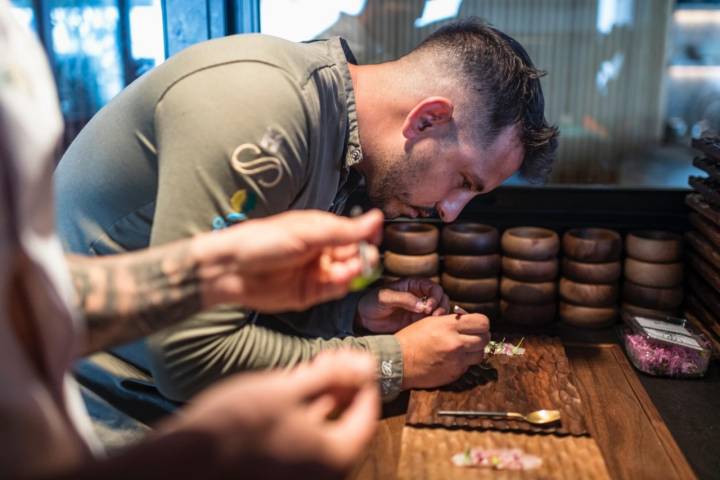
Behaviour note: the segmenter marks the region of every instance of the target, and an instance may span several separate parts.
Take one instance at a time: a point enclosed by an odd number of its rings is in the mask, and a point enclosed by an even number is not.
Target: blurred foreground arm
[[[382,223],[382,213],[374,210],[358,218],[350,219],[319,211],[294,211],[244,223],[221,231],[209,233],[135,253],[98,258],[68,257],[80,308],[86,316],[88,333],[84,354],[146,335],[178,322],[200,311],[219,304],[233,304],[268,313],[289,310],[299,310],[346,295],[350,281],[362,272],[362,262],[358,250],[358,242],[364,240],[378,242]],[[378,261],[377,249],[371,247],[369,259],[373,265]]]
[[[212,387],[200,395],[178,416],[161,426],[150,440],[116,457],[88,465],[82,471],[70,472],[67,478],[81,479],[88,478],[127,479],[162,478],[213,479],[241,477],[245,479],[328,478],[342,478],[367,447],[375,431],[379,412],[379,395],[375,374],[375,361],[366,353],[339,350],[320,354],[313,362],[290,371],[267,373],[255,373],[232,377]]]

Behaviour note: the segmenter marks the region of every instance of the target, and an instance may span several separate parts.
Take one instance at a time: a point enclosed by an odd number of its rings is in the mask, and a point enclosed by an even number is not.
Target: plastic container
[[[622,315],[625,323],[622,333],[623,341],[626,352],[632,364],[639,370],[650,375],[683,378],[701,377],[705,375],[711,358],[710,342],[701,334],[693,329],[688,323],[686,319],[673,317],[655,318],[645,317],[626,313]]]

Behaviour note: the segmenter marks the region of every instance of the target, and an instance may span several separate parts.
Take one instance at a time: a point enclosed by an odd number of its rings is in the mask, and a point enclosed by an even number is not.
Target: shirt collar
[[[344,165],[347,168],[354,166],[362,161],[363,155],[360,143],[355,97],[351,76],[348,63],[357,64],[356,60],[346,41],[339,37],[329,40],[331,54],[337,62],[337,66],[342,78],[344,95],[346,103],[348,123],[348,134]]]

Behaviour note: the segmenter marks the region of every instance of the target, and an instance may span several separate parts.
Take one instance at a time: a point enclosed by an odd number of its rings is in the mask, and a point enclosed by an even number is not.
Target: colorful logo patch
[[[244,189],[240,189],[234,193],[230,199],[231,207],[233,211],[224,217],[220,216],[213,217],[212,226],[213,230],[220,230],[236,223],[242,222],[248,218],[248,214],[255,208],[257,201],[257,195],[253,192],[248,192]]]

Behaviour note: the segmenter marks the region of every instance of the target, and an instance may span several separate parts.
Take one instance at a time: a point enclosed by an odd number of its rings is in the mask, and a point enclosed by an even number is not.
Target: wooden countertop
[[[591,435],[597,442],[612,478],[626,479],[695,478],[720,478],[720,457],[717,453],[720,439],[720,369],[715,361],[705,379],[698,380],[681,380],[650,377],[635,371],[630,364],[620,346],[615,343],[616,337],[612,329],[597,331],[581,331],[559,325],[547,333],[558,335],[563,339],[571,366],[589,414],[588,422]],[[352,480],[391,479],[396,478],[409,394],[405,393],[392,403],[385,405],[376,437],[364,457],[349,476]]]

